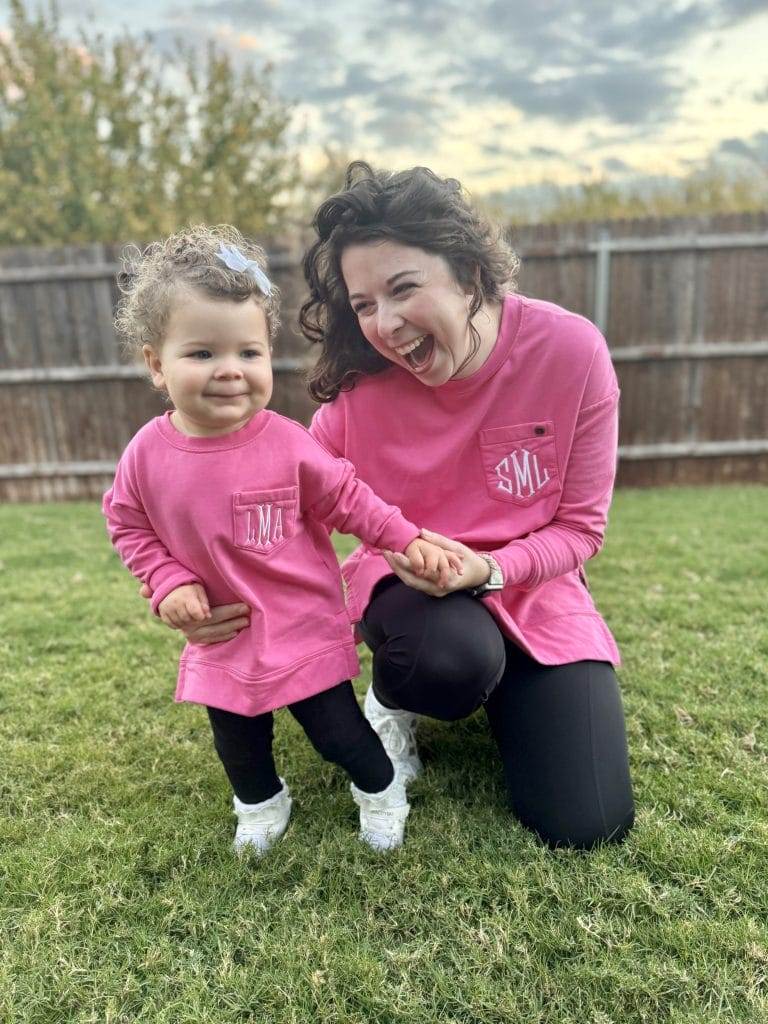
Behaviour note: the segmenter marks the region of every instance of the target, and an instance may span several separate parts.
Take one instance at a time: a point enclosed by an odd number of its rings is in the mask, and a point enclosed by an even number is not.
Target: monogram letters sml
[[[531,497],[549,481],[550,476],[546,467],[540,467],[537,454],[522,448],[511,452],[502,459],[495,467],[498,489],[517,497]]]
[[[275,506],[271,503],[255,505],[255,509],[247,509],[247,521],[246,544],[261,547],[270,547],[283,539],[283,509],[279,506]]]

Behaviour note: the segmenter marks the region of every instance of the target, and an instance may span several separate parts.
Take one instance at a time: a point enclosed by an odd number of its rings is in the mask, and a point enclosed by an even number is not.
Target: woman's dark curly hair
[[[340,265],[342,252],[349,245],[387,240],[419,248],[445,258],[459,284],[472,292],[469,329],[476,347],[480,338],[471,320],[485,302],[498,302],[512,286],[518,266],[517,257],[503,240],[500,231],[481,217],[468,203],[457,180],[440,178],[427,168],[419,167],[396,173],[374,170],[366,162],[354,161],[347,169],[344,189],[321,203],[312,222],[318,237],[304,255],[303,268],[310,293],[298,316],[302,332],[310,341],[321,345],[321,354],[308,379],[309,391],[318,402],[330,402],[343,390],[352,390],[359,375],[373,375],[393,366],[365,340],[349,301]]]

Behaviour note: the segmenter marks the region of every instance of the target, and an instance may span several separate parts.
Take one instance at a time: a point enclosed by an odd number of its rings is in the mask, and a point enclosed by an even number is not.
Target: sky
[[[424,163],[440,174],[458,177],[473,193],[492,193],[549,180],[563,186],[591,180],[630,181],[649,176],[682,176],[712,159],[743,166],[768,163],[768,0],[634,0],[399,0],[220,0],[132,0],[128,23],[125,6],[93,0],[59,0],[63,28],[68,31],[85,24],[89,31],[147,33],[162,54],[178,39],[195,46],[213,40],[241,63],[272,67],[274,90],[294,107],[292,131],[308,172],[322,165],[325,145],[392,169]],[[8,24],[8,3],[0,0],[0,29]]]

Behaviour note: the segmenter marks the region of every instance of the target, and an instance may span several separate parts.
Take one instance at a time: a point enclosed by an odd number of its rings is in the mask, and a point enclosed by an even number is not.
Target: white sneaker
[[[283,835],[287,827],[291,812],[292,800],[284,779],[280,778],[281,790],[269,799],[255,804],[247,804],[240,801],[236,795],[233,799],[234,808],[238,822],[233,846],[236,854],[249,849],[260,855],[266,853]]]
[[[375,697],[372,684],[368,689],[364,703],[364,715],[378,735],[398,774],[406,785],[421,774],[423,765],[419,756],[416,741],[416,728],[419,716],[407,711],[387,708]]]
[[[357,788],[354,784],[350,785],[353,798],[360,808],[360,838],[376,851],[384,851],[400,847],[403,842],[405,823],[410,810],[402,778],[396,773],[394,779],[386,789],[377,793],[367,793]]]

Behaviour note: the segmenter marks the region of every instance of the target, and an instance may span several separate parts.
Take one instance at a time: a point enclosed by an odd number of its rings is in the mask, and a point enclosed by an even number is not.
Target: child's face
[[[172,418],[174,425],[184,433],[197,436],[214,436],[232,432],[245,425],[255,413],[264,408],[270,400],[273,386],[269,337],[265,313],[254,298],[240,302],[212,299],[194,291],[184,290],[177,296],[159,351],[145,345],[144,356],[155,386],[167,392],[175,408]]]

